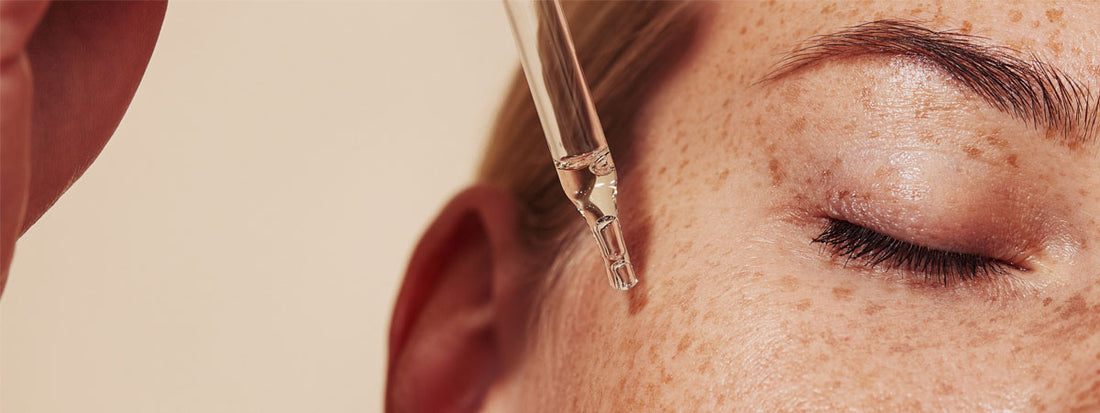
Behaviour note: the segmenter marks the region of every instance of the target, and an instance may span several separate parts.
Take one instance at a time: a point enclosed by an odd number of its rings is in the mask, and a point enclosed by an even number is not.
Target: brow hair
[[[946,71],[963,86],[977,94],[995,108],[1035,127],[1057,132],[1055,136],[1072,147],[1092,140],[1096,135],[1100,96],[1095,96],[1087,86],[1071,78],[1062,71],[1031,54],[1026,58],[1017,57],[1018,51],[1004,47],[985,44],[986,38],[949,31],[934,31],[912,22],[891,20],[879,20],[854,26],[835,33],[816,36],[782,60],[761,82],[771,81],[826,59],[867,54],[891,54],[911,56],[930,63]]]

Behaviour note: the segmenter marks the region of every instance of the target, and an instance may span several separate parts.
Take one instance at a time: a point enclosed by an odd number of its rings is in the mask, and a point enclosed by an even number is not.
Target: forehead
[[[883,2],[834,2],[830,3],[769,1],[765,2],[723,2],[713,8],[712,18],[701,34],[701,55],[721,60],[705,62],[713,67],[726,69],[722,79],[750,83],[763,77],[786,55],[812,36],[827,34],[858,24],[881,19],[897,19],[915,22],[935,30],[950,30],[987,38],[989,42],[1019,51],[1022,56],[1035,55],[1094,86],[1100,74],[1100,34],[1095,23],[1100,20],[1100,8],[1095,4],[1058,4],[1047,2],[999,2],[995,3],[952,1],[912,2],[895,1]]]
[[[957,1],[910,2],[766,2],[721,2],[712,4],[678,75],[661,87],[639,122],[642,129],[653,129],[660,138],[636,143],[640,153],[656,152],[679,159],[691,158],[699,165],[719,148],[726,156],[737,156],[754,145],[754,141],[730,142],[720,136],[751,127],[770,134],[804,126],[801,116],[818,115],[841,119],[854,108],[844,102],[882,100],[883,96],[861,97],[859,87],[867,85],[869,79],[894,69],[872,59],[835,59],[817,65],[834,76],[808,75],[818,85],[827,84],[828,88],[806,87],[809,83],[781,81],[764,87],[760,83],[792,53],[811,43],[814,37],[836,33],[854,26],[878,20],[912,22],[932,30],[970,34],[978,44],[1005,48],[1011,54],[1027,60],[1037,59],[1052,65],[1094,92],[1100,90],[1100,31],[1094,23],[1100,20],[1100,5],[1021,2],[988,4]],[[1010,117],[994,113],[985,105],[966,100],[972,92],[941,88],[927,100],[886,88],[883,92],[907,104],[942,110],[945,102],[958,100],[960,106],[936,114],[939,122],[954,122],[972,133],[1022,134]],[[951,81],[950,77],[942,73],[926,76],[932,80],[921,87],[942,87]],[[898,72],[900,77],[915,78],[912,64],[907,70]],[[980,123],[973,115],[972,108],[982,109]],[[792,125],[774,125],[788,118],[795,119]]]

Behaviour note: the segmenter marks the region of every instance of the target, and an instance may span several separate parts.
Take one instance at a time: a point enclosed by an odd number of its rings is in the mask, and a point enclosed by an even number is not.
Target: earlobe
[[[523,252],[516,248],[515,206],[510,196],[497,189],[485,186],[477,186],[460,193],[444,209],[422,238],[414,253],[394,311],[390,333],[389,366],[386,402],[388,412],[477,411],[501,377],[506,347],[515,345],[510,330],[523,327],[512,324],[515,310],[515,279],[520,276]]]

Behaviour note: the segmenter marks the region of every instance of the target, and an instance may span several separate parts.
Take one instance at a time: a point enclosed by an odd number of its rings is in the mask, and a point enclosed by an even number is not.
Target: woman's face
[[[937,410],[1100,410],[1100,145],[1097,120],[1100,91],[1100,7],[1093,5],[988,4],[961,2],[834,3],[801,2],[770,4],[718,3],[683,65],[661,88],[640,118],[635,159],[620,189],[620,211],[642,283],[626,294],[609,289],[598,254],[586,238],[544,303],[536,341],[521,372],[521,393],[546,411],[670,410],[729,411],[739,407],[765,411],[829,410],[869,406],[886,411]],[[978,36],[967,40],[887,23],[870,24],[835,37],[813,38],[882,18]],[[830,49],[777,72],[777,65],[792,49],[825,42],[835,43]],[[993,45],[1010,48],[1027,61],[1006,62]]]

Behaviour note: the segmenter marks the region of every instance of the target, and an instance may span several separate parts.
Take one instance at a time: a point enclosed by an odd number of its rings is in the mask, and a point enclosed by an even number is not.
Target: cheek
[[[535,359],[540,360],[543,380],[532,382],[531,393],[545,396],[548,404],[568,401],[574,410],[675,410],[684,408],[728,410],[740,406],[778,410],[839,409],[855,406],[876,406],[893,409],[965,410],[986,407],[1027,410],[1043,405],[1066,405],[1095,384],[1100,353],[1097,315],[1100,311],[1096,294],[1049,298],[1040,310],[1024,303],[979,303],[947,294],[937,296],[919,295],[902,286],[891,287],[834,274],[812,273],[744,240],[725,238],[714,231],[682,231],[659,239],[644,253],[652,255],[638,286],[626,294],[606,288],[598,255],[582,253],[547,300]],[[672,248],[681,238],[714,239],[691,249],[700,253],[674,258]],[[705,253],[726,251],[707,259]]]
[[[653,133],[643,141],[654,147],[639,151],[641,169],[623,179],[620,206],[627,238],[642,282],[627,294],[608,289],[596,251],[582,248],[556,291],[547,315],[549,344],[541,345],[540,356],[554,372],[545,385],[563,391],[557,396],[581,410],[677,410],[689,405],[697,409],[728,410],[737,406],[794,410],[870,405],[901,410],[929,409],[958,410],[986,407],[1024,409],[1059,404],[1065,392],[1081,388],[1098,366],[1074,348],[1097,349],[1097,336],[1080,319],[1058,321],[1056,308],[1070,297],[1051,297],[1052,307],[1038,309],[1039,299],[992,303],[957,294],[921,292],[839,268],[823,259],[809,241],[820,229],[796,226],[777,217],[769,202],[795,185],[798,174],[778,161],[791,158],[765,140],[731,139],[729,127],[692,130],[717,118],[701,110],[681,118],[654,118]],[[1080,339],[1073,344],[1044,338],[1061,337],[1071,329]]]

